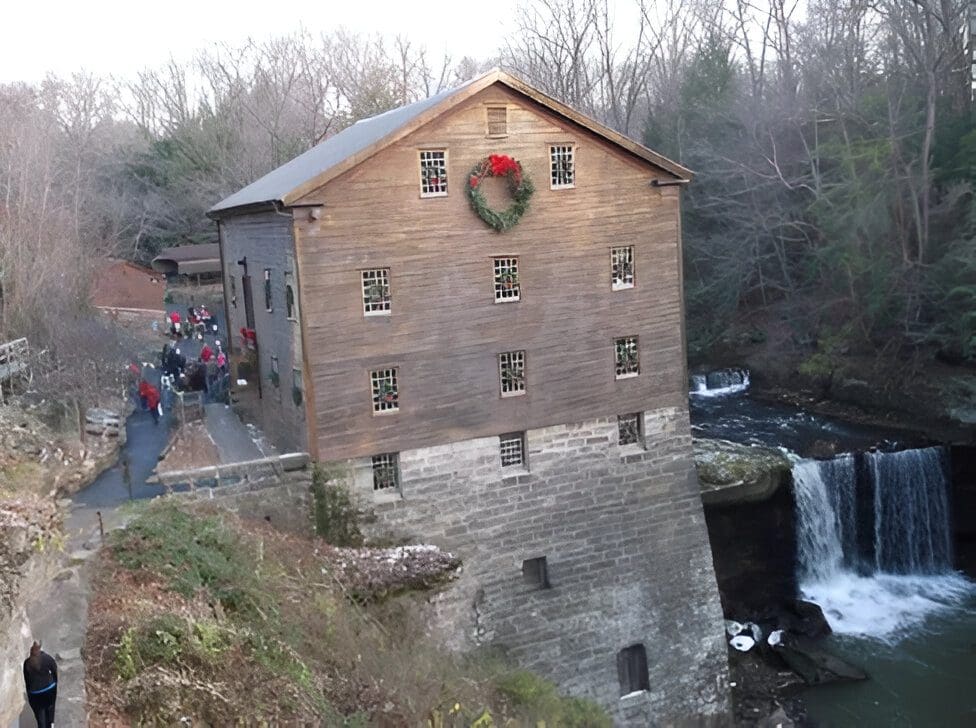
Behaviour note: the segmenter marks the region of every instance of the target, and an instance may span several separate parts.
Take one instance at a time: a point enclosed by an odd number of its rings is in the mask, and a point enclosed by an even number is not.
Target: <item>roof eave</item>
[[[270,210],[279,210],[283,204],[281,200],[274,199],[259,202],[255,202],[221,208],[216,206],[206,212],[206,216],[212,220],[218,221],[222,218]]]

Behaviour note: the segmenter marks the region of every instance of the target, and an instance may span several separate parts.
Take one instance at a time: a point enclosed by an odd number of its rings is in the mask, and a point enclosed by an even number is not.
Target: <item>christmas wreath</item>
[[[519,162],[510,156],[493,154],[480,161],[471,171],[467,187],[467,194],[472,208],[479,217],[492,228],[500,232],[510,229],[516,225],[529,206],[529,201],[534,191],[534,186],[529,178],[525,175]],[[482,180],[487,177],[502,177],[506,177],[514,201],[507,209],[499,212],[490,208],[480,188]]]

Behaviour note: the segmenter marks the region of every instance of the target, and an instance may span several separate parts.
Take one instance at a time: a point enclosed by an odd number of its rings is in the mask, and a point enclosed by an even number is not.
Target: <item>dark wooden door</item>
[[[242,286],[244,301],[246,323],[247,329],[254,329],[255,325],[254,317],[253,300],[251,282],[251,276],[245,274],[242,278]]]

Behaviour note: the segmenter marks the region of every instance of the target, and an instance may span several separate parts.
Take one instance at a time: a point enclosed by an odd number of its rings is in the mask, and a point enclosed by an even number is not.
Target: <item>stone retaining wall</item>
[[[728,714],[727,663],[722,617],[691,448],[687,411],[667,408],[644,414],[644,445],[619,446],[616,417],[526,432],[527,468],[501,468],[497,436],[399,453],[401,484],[399,493],[374,493],[370,458],[331,464],[330,473],[346,479],[372,517],[368,529],[373,536],[435,545],[459,555],[465,563],[458,583],[434,598],[435,621],[430,632],[443,635],[450,646],[461,649],[487,644],[502,646],[522,665],[554,680],[567,693],[592,698],[612,711],[617,725],[643,726],[721,721]],[[637,643],[645,647],[651,689],[627,692],[618,673],[618,652]],[[546,557],[549,589],[527,581],[523,574],[523,560]]]

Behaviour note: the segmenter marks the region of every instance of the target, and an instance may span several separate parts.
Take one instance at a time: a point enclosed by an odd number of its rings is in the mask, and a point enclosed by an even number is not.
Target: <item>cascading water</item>
[[[746,391],[750,383],[749,370],[739,369],[722,369],[703,374],[692,374],[690,380],[690,394],[709,397],[729,395]]]
[[[940,447],[889,453],[868,453],[859,456],[845,455],[828,461],[800,460],[793,467],[797,521],[798,582],[805,598],[820,604],[835,632],[892,639],[933,612],[952,606],[971,592],[972,583],[951,570],[948,492],[945,456]]]

